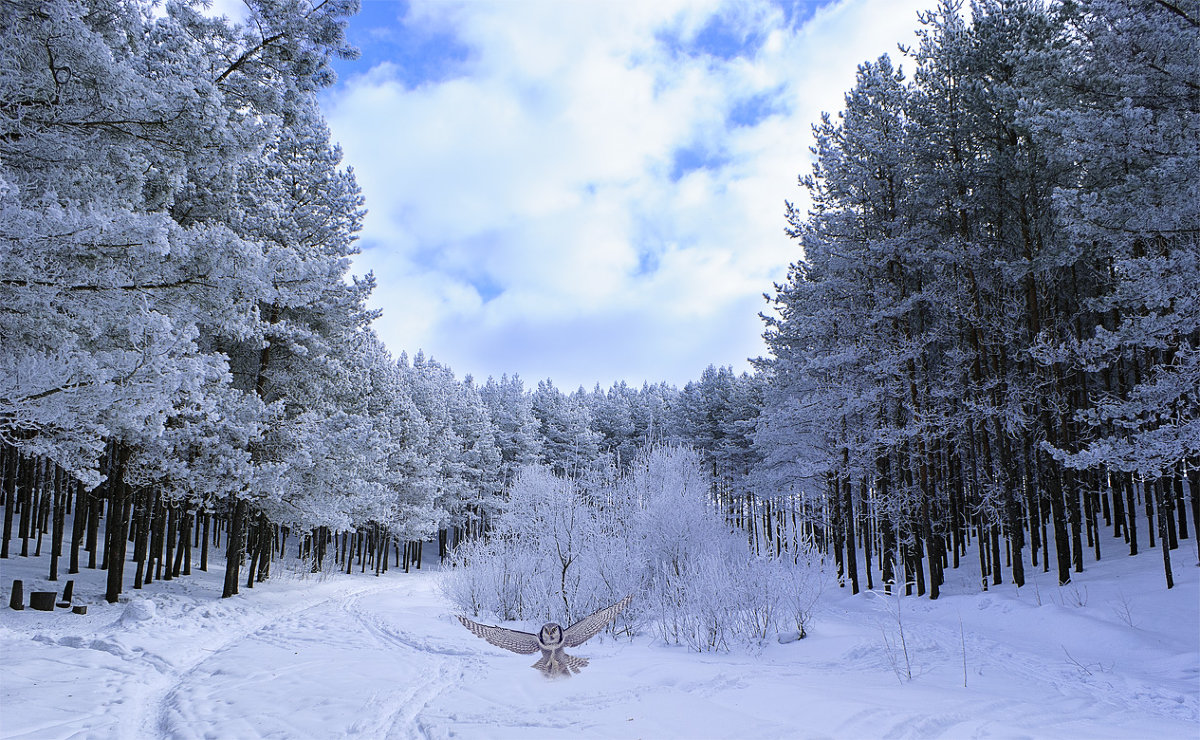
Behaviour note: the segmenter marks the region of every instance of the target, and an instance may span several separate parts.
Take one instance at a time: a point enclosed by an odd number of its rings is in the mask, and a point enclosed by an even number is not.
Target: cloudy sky
[[[373,301],[384,313],[375,328],[393,352],[423,350],[464,375],[520,374],[529,385],[549,376],[561,388],[664,380],[681,386],[711,364],[748,368],[747,358],[762,354],[762,299],[799,253],[784,233],[783,201],[804,199],[795,179],[809,168],[811,125],[823,110],[836,111],[859,63],[912,41],[917,12],[933,0],[495,0],[366,1],[348,31],[362,59],[338,64],[340,81],[322,100],[325,114],[361,184],[369,208],[354,272],[374,271],[379,283]]]

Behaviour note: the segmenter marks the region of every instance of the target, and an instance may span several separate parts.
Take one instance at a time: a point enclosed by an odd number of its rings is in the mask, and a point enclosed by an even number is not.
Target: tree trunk
[[[261,536],[260,551],[258,570],[256,577],[256,581],[261,583],[269,578],[270,570],[274,549],[273,544],[276,527],[263,515],[263,532]]]
[[[890,518],[885,516],[880,521],[882,546],[881,561],[881,571],[885,593],[890,595],[895,581],[895,562],[897,545],[895,535],[895,531]]]
[[[987,543],[986,530],[982,512],[977,515],[976,520],[977,547],[980,566],[981,586],[983,591],[987,591],[989,587],[988,578],[989,573],[988,556],[989,549]]]
[[[83,540],[90,507],[90,496],[80,481],[74,481],[75,495],[73,527],[71,542],[70,560],[68,574],[77,574],[79,570],[79,551]]]
[[[1129,535],[1124,504],[1119,476],[1115,473],[1109,472],[1106,477],[1108,481],[1111,498],[1112,511],[1113,537],[1119,537],[1124,536],[1125,542],[1129,542]]]
[[[248,557],[249,555],[248,573],[246,581],[246,586],[249,590],[253,588],[259,558],[261,554],[261,515],[256,519],[249,522],[247,526],[247,541],[246,548]]]
[[[203,531],[201,539],[201,547],[200,564],[199,569],[203,572],[207,572],[207,568],[210,537],[210,529],[212,517],[211,512],[205,511],[203,514]]]
[[[143,587],[144,575],[146,571],[146,562],[149,552],[150,531],[152,526],[151,505],[151,499],[148,491],[143,491],[135,495],[134,516],[135,531],[134,536],[134,560],[136,564],[133,588],[138,590]]]
[[[989,539],[991,550],[991,556],[990,554],[992,582],[993,585],[1000,585],[1003,583],[1002,574],[1002,567],[1000,555],[1000,542],[1002,538],[1001,527],[997,524],[992,524],[990,528]]]
[[[1070,528],[1072,562],[1075,573],[1083,572],[1084,566],[1084,551],[1082,537],[1082,519],[1080,503],[1080,489],[1077,472],[1068,468],[1061,470],[1064,491],[1063,491]]]
[[[232,508],[233,514],[227,537],[226,568],[222,598],[227,598],[239,593],[238,588],[240,568],[244,560],[244,529],[249,506],[248,501],[243,498],[237,498]]]
[[[106,525],[107,551],[107,585],[105,597],[108,603],[116,603],[123,588],[123,577],[127,548],[130,511],[130,491],[124,480],[125,469],[130,452],[126,445],[118,443],[116,447],[115,462],[112,469],[113,477],[109,487],[109,508]]]
[[[843,480],[845,540],[847,568],[852,588],[852,594],[856,594],[860,591],[857,564],[857,557],[855,539],[855,522],[851,481],[848,475]]]
[[[1118,474],[1126,497],[1127,522],[1126,526],[1131,556],[1137,555],[1138,551],[1136,516],[1137,509],[1135,498],[1136,494],[1131,472]]]
[[[181,505],[179,529],[179,538],[174,561],[171,568],[172,576],[191,575],[191,561],[192,531],[194,524],[194,512],[185,503]]]
[[[163,546],[166,554],[160,561],[163,565],[163,580],[168,581],[172,580],[172,564],[174,557],[174,550],[178,532],[178,506],[174,503],[164,499],[163,506],[165,513],[165,520],[166,526],[163,538]]]
[[[1066,516],[1063,498],[1062,482],[1059,473],[1052,460],[1046,458],[1040,468],[1045,473],[1050,501],[1051,515],[1057,564],[1059,586],[1070,583],[1071,577],[1071,560],[1066,523]]]
[[[7,559],[9,555],[9,544],[12,534],[13,516],[17,506],[17,476],[19,465],[19,456],[15,447],[5,447],[3,451],[4,465],[3,475],[0,479],[0,486],[2,486],[5,509],[3,520],[2,542],[0,540],[0,558]]]
[[[1159,499],[1159,510],[1160,548],[1162,552],[1167,590],[1174,587],[1170,555],[1170,544],[1168,532],[1169,524],[1166,514],[1171,505],[1167,497],[1160,490]]]
[[[1174,499],[1177,505],[1176,517],[1178,539],[1187,539],[1189,536],[1189,531],[1187,523],[1187,508],[1184,489],[1184,471],[1182,462],[1180,462],[1177,467],[1175,475],[1171,475],[1174,494]]]
[[[21,557],[29,557],[29,539],[31,535],[31,527],[35,526],[36,522],[31,523],[32,512],[35,462],[31,459],[24,459],[21,468],[21,480],[19,492],[20,510],[19,530],[18,535],[22,539]]]

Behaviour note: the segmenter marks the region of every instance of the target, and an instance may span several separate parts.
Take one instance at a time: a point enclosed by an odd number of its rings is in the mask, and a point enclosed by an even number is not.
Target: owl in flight
[[[479,624],[463,616],[457,617],[462,624],[477,636],[496,646],[521,654],[532,654],[541,649],[542,657],[531,666],[541,671],[547,677],[570,676],[572,672],[579,673],[581,668],[589,664],[587,659],[565,653],[563,647],[576,647],[600,632],[606,624],[614,619],[633,600],[631,595],[582,619],[564,630],[558,623],[547,623],[535,634],[495,626]]]

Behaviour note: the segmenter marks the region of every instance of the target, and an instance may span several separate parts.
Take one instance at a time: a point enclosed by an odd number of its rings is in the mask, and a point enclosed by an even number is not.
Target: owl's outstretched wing
[[[458,620],[469,630],[477,636],[484,639],[495,646],[521,654],[531,654],[539,650],[540,646],[536,635],[520,631],[495,626],[479,624],[462,616],[457,616]]]
[[[631,603],[632,594],[620,601],[596,612],[591,615],[580,620],[564,631],[563,637],[564,645],[568,647],[577,647],[601,631],[607,623],[615,619],[618,614]]]

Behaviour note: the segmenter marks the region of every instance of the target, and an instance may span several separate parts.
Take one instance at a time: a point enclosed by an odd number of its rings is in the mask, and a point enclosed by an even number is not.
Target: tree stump
[[[57,592],[53,591],[35,591],[30,593],[29,607],[35,610],[46,611],[53,611],[54,609]]]
[[[15,579],[13,583],[10,601],[10,608],[16,610],[22,610],[25,608],[23,590],[23,580]]]
[[[61,600],[62,601],[70,603],[72,601],[73,597],[74,580],[71,579],[66,582]]]

